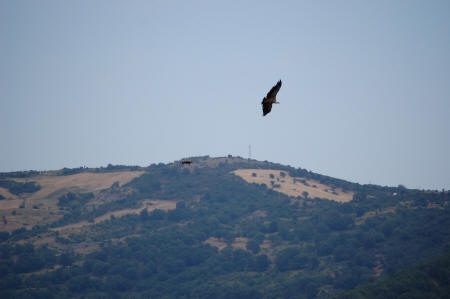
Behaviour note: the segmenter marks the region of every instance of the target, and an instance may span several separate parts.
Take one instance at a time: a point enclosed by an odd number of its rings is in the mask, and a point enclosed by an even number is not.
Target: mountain
[[[109,165],[103,169],[80,168],[43,172],[31,171],[0,174],[0,298],[57,298],[64,297],[89,298],[324,298],[349,295],[362,299],[378,283],[391,286],[403,278],[396,273],[428,263],[435,265],[434,259],[450,254],[450,235],[449,192],[414,190],[403,187],[386,187],[374,185],[362,185],[279,164],[232,157],[211,158],[206,156],[189,158],[192,164],[184,165],[178,161],[166,164],[156,164],[146,167]],[[419,273],[414,279],[416,294],[441,294],[448,289],[448,280],[437,280]],[[448,271],[447,265],[439,273]],[[431,282],[436,288],[428,288]]]

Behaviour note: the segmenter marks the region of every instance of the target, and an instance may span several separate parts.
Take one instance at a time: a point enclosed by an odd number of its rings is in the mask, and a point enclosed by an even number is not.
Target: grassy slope
[[[0,225],[0,230],[10,232],[23,227],[29,229],[36,225],[44,225],[58,220],[64,213],[58,208],[57,203],[58,197],[70,191],[77,192],[99,192],[103,189],[109,188],[115,181],[122,185],[127,183],[137,176],[142,175],[143,171],[113,171],[115,172],[95,173],[87,172],[61,176],[62,175],[53,175],[43,174],[27,178],[9,178],[15,181],[22,182],[36,182],[42,188],[38,191],[33,193],[26,193],[18,195],[9,195],[5,192],[5,199],[0,201],[0,217],[6,219],[7,223],[4,220]]]

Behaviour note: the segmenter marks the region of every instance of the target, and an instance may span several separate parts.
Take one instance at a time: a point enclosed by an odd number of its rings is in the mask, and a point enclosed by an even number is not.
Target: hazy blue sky
[[[145,166],[152,163],[169,162],[193,155],[223,156],[229,154],[247,157],[250,144],[253,158],[281,163],[356,182],[395,186],[401,184],[411,188],[450,189],[450,1],[95,1],[4,1],[0,1],[0,171],[59,169],[65,167],[105,167],[108,163]],[[276,105],[268,116],[262,117],[261,100],[278,79],[284,80]]]

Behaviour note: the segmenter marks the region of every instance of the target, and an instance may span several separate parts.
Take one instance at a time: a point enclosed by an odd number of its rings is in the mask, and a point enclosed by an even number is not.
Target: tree
[[[156,209],[152,211],[149,216],[149,219],[154,220],[164,220],[166,213],[165,211],[158,209]]]
[[[264,255],[259,255],[255,257],[253,262],[249,269],[251,271],[263,272],[267,270],[271,263],[270,259],[266,256],[268,255],[262,254]]]
[[[139,217],[142,221],[143,221],[147,220],[149,217],[148,211],[146,207],[140,212]]]
[[[260,251],[259,242],[254,239],[250,239],[247,243],[246,246],[247,250],[249,250],[255,254],[256,254]]]
[[[268,229],[267,230],[268,233],[274,233],[278,231],[278,223],[276,221],[272,221],[269,225]]]
[[[0,242],[6,241],[10,236],[10,233],[5,231],[0,231]]]
[[[302,254],[299,248],[293,247],[288,247],[277,254],[275,261],[275,263],[279,271],[295,270],[305,268],[308,264],[308,257]]]
[[[65,252],[59,256],[59,264],[63,266],[71,266],[73,262],[73,258],[72,257],[69,253]]]

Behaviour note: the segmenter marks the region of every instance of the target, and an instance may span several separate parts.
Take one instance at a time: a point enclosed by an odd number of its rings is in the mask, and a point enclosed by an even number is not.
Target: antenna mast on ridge
[[[249,145],[249,149],[248,160],[252,159],[251,158],[251,145]]]

